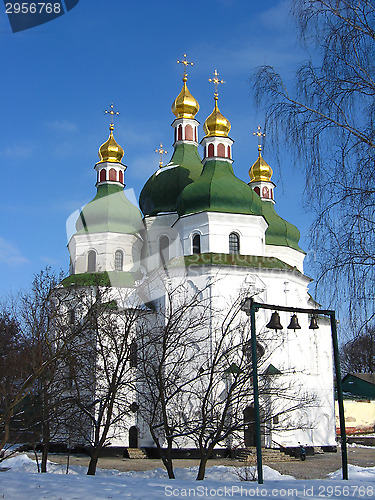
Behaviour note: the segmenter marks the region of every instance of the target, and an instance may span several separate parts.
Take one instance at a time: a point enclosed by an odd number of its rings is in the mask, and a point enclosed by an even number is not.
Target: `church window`
[[[130,363],[130,367],[134,368],[137,367],[138,355],[137,350],[138,352],[138,347],[136,342],[134,341],[132,341],[130,345],[129,359]]]
[[[208,145],[208,152],[207,157],[213,157],[214,155],[214,146],[212,143]]]
[[[254,189],[254,190],[260,197],[260,190],[259,186],[256,186]]]
[[[180,141],[182,140],[182,127],[180,124],[178,127],[178,136],[177,140]]]
[[[138,411],[139,407],[138,403],[134,402],[132,404],[131,402],[130,409],[133,413],[136,413]]]
[[[200,254],[201,252],[201,248],[200,235],[198,234],[196,234],[193,236],[192,245],[193,254]]]
[[[240,252],[240,239],[238,234],[234,232],[231,232],[229,236],[229,253],[232,254],[239,254]]]
[[[197,127],[194,128],[195,136],[195,142],[198,142],[197,135]]]
[[[73,309],[71,310],[69,310],[69,324],[74,325],[75,323],[75,310]]]
[[[103,169],[100,171],[99,180],[100,182],[104,182],[106,179],[106,171],[107,170]]]
[[[265,198],[269,198],[269,190],[267,186],[264,186],[262,190],[262,196]]]
[[[112,168],[112,169],[109,170],[109,179],[110,181],[114,181],[118,180],[116,178],[116,170]]]
[[[193,130],[191,125],[189,124],[187,124],[185,128],[185,140],[188,140],[193,141]]]
[[[162,265],[165,266],[169,259],[169,238],[166,236],[162,236],[159,241],[159,252],[161,260]]]
[[[123,176],[123,172],[121,171],[119,171],[119,182],[123,184],[124,182]]]
[[[229,145],[227,148],[227,157],[230,158],[231,158],[231,149]]]
[[[220,157],[225,157],[225,148],[224,144],[220,143],[219,143],[217,147],[217,156]]]
[[[88,260],[87,271],[90,272],[96,272],[96,252],[92,250],[88,254]]]
[[[273,201],[273,190],[272,189],[270,190],[271,198]]]
[[[118,271],[122,271],[123,269],[123,251],[121,250],[117,250],[115,253],[115,270]]]

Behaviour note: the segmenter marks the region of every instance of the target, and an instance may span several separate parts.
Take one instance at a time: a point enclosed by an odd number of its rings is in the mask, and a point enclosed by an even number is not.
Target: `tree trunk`
[[[87,475],[95,475],[97,466],[98,458],[99,458],[100,448],[95,448],[92,453],[91,456],[88,468]]]
[[[201,459],[200,461],[198,473],[196,480],[204,480],[205,475],[205,471],[208,458],[209,457],[205,454]]]
[[[50,425],[49,416],[50,418],[49,411],[49,396],[47,392],[47,389],[44,385],[43,390],[43,407],[42,411],[43,419],[42,425],[43,439],[42,458],[41,463],[41,470],[42,474],[47,472],[47,462],[49,449],[50,439]]]
[[[47,471],[47,463],[49,448],[49,438],[48,440],[44,442],[42,451],[41,470],[42,473],[46,473]]]

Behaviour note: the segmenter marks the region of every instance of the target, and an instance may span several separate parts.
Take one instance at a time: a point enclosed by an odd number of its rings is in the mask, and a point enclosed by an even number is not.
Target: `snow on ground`
[[[264,467],[264,484],[259,486],[257,482],[241,482],[234,467],[218,466],[208,468],[206,480],[199,482],[195,481],[197,467],[176,470],[176,480],[168,480],[164,470],[121,472],[114,470],[98,469],[96,476],[86,476],[87,467],[73,465],[66,476],[65,466],[49,463],[47,474],[37,474],[36,463],[25,454],[20,454],[1,463],[0,466],[12,468],[5,472],[0,472],[0,499],[13,500],[86,500],[125,499],[146,500],[187,497],[208,498],[224,497],[235,498],[258,497],[269,497],[273,499],[294,498],[298,499],[330,497],[337,499],[359,498],[364,499],[375,497],[375,467],[365,468],[349,465],[349,481],[341,481],[341,471],[333,472],[329,480],[296,480],[290,476],[284,476],[269,467]]]

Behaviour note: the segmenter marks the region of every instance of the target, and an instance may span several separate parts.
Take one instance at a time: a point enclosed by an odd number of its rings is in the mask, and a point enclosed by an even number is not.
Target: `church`
[[[311,279],[303,273],[305,253],[299,246],[300,233],[296,227],[279,216],[275,209],[277,194],[272,178],[273,172],[262,155],[260,126],[256,134],[259,138],[258,157],[250,161],[249,179],[241,180],[235,174],[233,168],[233,141],[230,137],[231,122],[219,111],[218,85],[222,83],[216,71],[212,80],[215,86],[213,112],[204,120],[203,137],[199,143],[198,102],[188,89],[185,57],[182,89],[172,104],[173,153],[168,163],[160,166],[145,183],[139,197],[139,208],[130,202],[124,193],[126,164],[122,163],[125,150],[115,141],[113,120],[111,121],[109,139],[99,148],[99,161],[95,164],[97,193],[94,199],[84,207],[76,223],[76,230],[68,244],[70,256],[70,275],[64,283],[90,287],[89,276],[105,273],[109,278],[114,295],[119,288],[144,298],[144,292],[158,272],[160,286],[154,285],[151,300],[158,300],[164,295],[165,283],[183,282],[193,290],[205,290],[211,311],[223,311],[244,292],[260,302],[290,307],[313,308],[319,307],[309,294],[308,287]],[[332,349],[329,325],[319,318],[319,329],[309,329],[310,317],[299,318],[300,323],[294,329],[285,327],[292,321],[290,313],[280,313],[283,330],[272,334],[264,345],[259,344],[259,356],[267,360],[258,369],[266,384],[280,384],[286,380],[296,399],[300,390],[313,396],[308,403],[295,406],[293,412],[275,412],[263,427],[262,445],[273,448],[297,447],[299,442],[312,447],[335,447],[335,427]],[[152,448],[154,444],[141,413],[135,404],[133,413],[124,419],[122,431],[111,441],[111,445],[135,448]],[[254,445],[253,412],[251,401],[251,374],[249,370],[249,387],[248,402],[237,408],[241,425],[234,437],[217,447],[244,447]],[[274,409],[290,398],[276,392],[274,396],[261,398],[261,411],[267,413],[267,405]],[[257,313],[257,327],[260,339],[267,338],[269,315],[263,310]],[[247,321],[245,313],[238,312],[243,324]],[[194,447],[193,442],[182,443],[181,447]],[[203,150],[203,158],[198,149],[200,143]],[[207,339],[215,335],[207,330]],[[112,105],[109,114],[116,114]]]

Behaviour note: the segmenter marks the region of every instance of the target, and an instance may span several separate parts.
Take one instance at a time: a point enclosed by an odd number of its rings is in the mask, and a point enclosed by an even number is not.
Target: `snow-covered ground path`
[[[194,481],[198,468],[176,469],[177,479],[172,481],[167,479],[165,471],[161,469],[151,471],[123,472],[99,469],[96,476],[86,476],[86,467],[72,466],[67,476],[65,472],[65,466],[49,464],[49,474],[37,474],[35,462],[22,453],[2,463],[1,466],[12,467],[7,472],[0,472],[0,499],[13,500],[69,500],[140,499],[144,500],[188,497],[193,498],[230,498],[269,497],[274,499],[291,498],[323,498],[346,499],[350,498],[371,499],[375,498],[375,467],[364,468],[349,465],[349,481],[341,481],[341,471],[334,472],[328,480],[296,480],[290,476],[284,476],[265,465],[264,469],[264,485],[259,485],[255,482],[240,481],[235,467],[219,466],[207,468],[207,478],[201,482]]]

